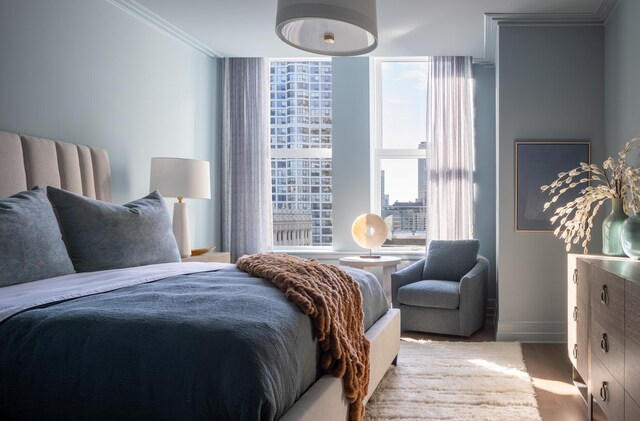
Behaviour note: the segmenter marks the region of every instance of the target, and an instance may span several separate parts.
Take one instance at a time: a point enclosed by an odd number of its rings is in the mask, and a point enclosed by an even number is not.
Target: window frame
[[[383,127],[381,94],[382,96],[382,64],[386,62],[426,62],[430,61],[429,57],[378,57],[373,59],[374,61],[372,76],[374,82],[371,96],[373,99],[372,116],[374,132],[373,141],[371,142],[372,154],[372,161],[370,178],[371,190],[371,202],[370,206],[371,212],[380,215],[382,214],[381,203],[382,203],[381,190],[381,164],[383,159],[415,159],[426,158],[427,150],[415,149],[403,149],[383,148],[382,131]],[[411,246],[383,246],[378,249],[381,253],[389,250],[406,251],[425,250],[426,244],[422,246],[415,245]]]

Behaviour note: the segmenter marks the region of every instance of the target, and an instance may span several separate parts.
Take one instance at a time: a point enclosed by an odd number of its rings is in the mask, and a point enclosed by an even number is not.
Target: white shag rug
[[[365,421],[415,420],[509,420],[540,420],[533,385],[524,363],[520,344],[515,342],[445,342],[402,339],[397,366],[390,368],[366,406]]]

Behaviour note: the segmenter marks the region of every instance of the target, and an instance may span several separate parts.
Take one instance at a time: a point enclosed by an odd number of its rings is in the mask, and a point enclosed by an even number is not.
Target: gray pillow
[[[63,190],[48,186],[48,195],[58,214],[73,265],[78,273],[162,263],[177,262],[181,260],[173,232],[169,215],[161,195],[156,191],[145,197],[121,206],[88,198]]]
[[[43,189],[38,186],[31,190],[22,192],[7,198],[0,199],[0,287],[75,273],[72,263],[69,257],[53,210]]]
[[[472,269],[476,263],[479,249],[479,240],[434,240],[430,242],[423,273],[423,280],[441,280],[458,281]]]

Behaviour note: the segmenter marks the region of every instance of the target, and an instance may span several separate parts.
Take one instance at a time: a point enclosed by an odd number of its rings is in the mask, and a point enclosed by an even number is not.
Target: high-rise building
[[[427,185],[428,179],[427,166],[427,162],[426,158],[419,158],[418,161],[418,201],[422,202],[423,206],[426,206],[427,196]],[[422,141],[418,146],[418,150],[426,150],[427,145],[427,141]]]
[[[418,197],[413,201],[403,201],[395,200],[392,204],[385,188],[385,171],[381,169],[381,215],[385,220],[391,232],[391,238],[384,243],[385,246],[406,246],[423,244],[426,237],[426,222],[427,180],[428,172],[427,168],[426,151],[427,143],[424,141],[418,144],[418,150],[425,150],[425,158],[418,158]]]
[[[272,61],[270,65],[270,121],[271,147],[274,152],[271,165],[272,171],[272,195],[274,212],[281,226],[286,223],[287,215],[298,215],[298,220],[291,221],[292,227],[298,225],[300,212],[311,214],[311,246],[332,245],[332,162],[329,154],[321,152],[330,151],[332,140],[332,67],[330,61]],[[300,154],[301,149],[306,149],[311,153]]]
[[[389,204],[389,195],[385,193],[385,171],[381,169],[381,209],[384,210]]]

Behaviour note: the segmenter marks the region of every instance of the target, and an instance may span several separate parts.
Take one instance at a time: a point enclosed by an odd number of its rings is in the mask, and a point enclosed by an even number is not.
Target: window
[[[381,60],[376,61],[376,126],[374,175],[373,180],[375,188],[373,210],[381,215],[387,223],[391,236],[383,245],[388,247],[409,246],[425,246],[426,236],[427,155],[426,128],[426,86],[428,61],[424,60]]]
[[[330,60],[298,60],[294,61],[272,60],[270,64],[271,166],[274,233],[274,245],[287,247],[296,246],[330,246],[332,242],[332,164],[331,153],[332,131],[331,106],[332,84],[332,65]]]

